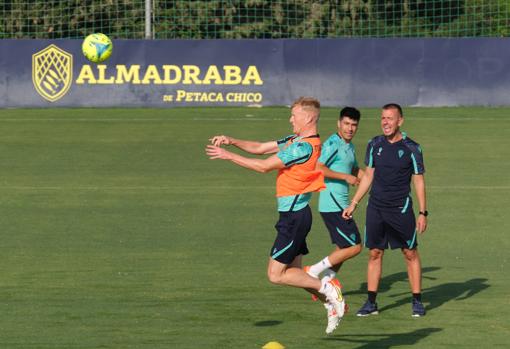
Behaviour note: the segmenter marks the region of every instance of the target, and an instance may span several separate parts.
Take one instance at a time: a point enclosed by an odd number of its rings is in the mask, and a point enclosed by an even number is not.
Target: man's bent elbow
[[[253,168],[253,170],[259,173],[265,173],[269,172],[268,170],[262,167],[257,167]]]
[[[271,172],[274,168],[273,168],[269,166],[265,166],[264,165],[260,166],[257,170],[258,172],[265,173]]]

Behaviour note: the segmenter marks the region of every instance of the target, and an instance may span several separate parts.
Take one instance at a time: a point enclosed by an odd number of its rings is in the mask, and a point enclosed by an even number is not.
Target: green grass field
[[[508,209],[510,201],[510,108],[407,108],[404,130],[424,147],[430,217],[428,231],[419,239],[424,270],[423,297],[429,311],[425,318],[411,319],[407,275],[400,251],[387,252],[378,303],[381,311],[378,317],[358,318],[353,314],[365,300],[365,275],[367,252],[346,263],[340,275],[351,310],[333,336],[325,337],[325,310],[317,303],[312,303],[302,290],[271,285],[266,278],[267,257],[275,235],[274,174],[256,174],[226,162],[208,160],[203,151],[209,137],[220,133],[247,139],[271,140],[289,134],[288,108],[193,108],[185,109],[90,109],[0,110],[0,232],[0,348],[244,348],[258,348],[270,341],[278,341],[288,348],[507,348],[510,335],[510,294]],[[366,141],[379,132],[378,109],[365,109],[356,142],[359,162],[363,161]],[[304,259],[309,263],[323,257],[332,247],[318,213],[308,242],[312,253]],[[320,126],[323,139],[335,131],[337,109],[324,109]],[[361,227],[365,222],[362,208],[355,217]]]

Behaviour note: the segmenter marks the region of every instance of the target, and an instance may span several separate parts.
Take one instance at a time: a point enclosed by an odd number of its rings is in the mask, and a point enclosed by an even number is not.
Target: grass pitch
[[[273,226],[277,218],[274,194],[274,174],[259,175],[226,162],[208,160],[203,151],[208,138],[218,133],[248,139],[269,140],[290,134],[287,108],[192,108],[184,109],[92,109],[0,110],[0,161],[2,168],[0,179],[0,348],[258,348],[270,341],[277,341],[289,348],[454,348],[507,347],[510,334],[509,222],[506,216],[510,201],[510,158],[510,108],[406,108],[405,132],[424,147],[430,228],[419,240],[424,269],[423,298],[429,312],[425,318],[410,318],[409,287],[400,251],[387,252],[378,301],[381,315],[359,319],[353,314],[365,300],[366,251],[344,265],[340,275],[351,310],[333,336],[325,337],[325,310],[299,289],[272,286],[265,278],[266,262],[275,234]],[[377,109],[363,109],[360,129],[355,141],[359,163],[363,162],[366,141],[380,132]],[[330,251],[331,245],[317,213],[309,240],[311,254],[304,261],[313,263]],[[323,141],[335,130],[337,109],[324,109],[320,125]],[[355,217],[362,228],[365,214],[360,208]],[[316,213],[316,198],[311,205]]]

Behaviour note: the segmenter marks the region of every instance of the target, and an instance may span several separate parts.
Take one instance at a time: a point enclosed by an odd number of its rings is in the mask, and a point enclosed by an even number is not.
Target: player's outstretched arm
[[[372,183],[375,169],[371,167],[367,167],[364,172],[364,174],[361,180],[357,190],[351,201],[351,204],[347,208],[343,210],[342,217],[345,219],[351,219],[354,212],[358,204],[366,194],[370,188]]]
[[[263,173],[278,169],[286,167],[277,155],[273,155],[265,159],[252,158],[248,158],[243,156],[226,150],[220,147],[212,145],[207,145],[206,150],[206,154],[209,156],[211,160],[218,159],[229,160],[233,162],[242,167],[250,169],[259,172]]]
[[[324,164],[322,162],[318,161],[316,167],[316,169],[322,171],[325,177],[328,178],[341,180],[345,180],[348,184],[353,185],[358,185],[360,181],[357,177],[351,174],[340,172],[334,171],[332,170]]]
[[[426,195],[424,175],[420,174],[421,175],[413,175],[413,184],[415,189],[416,197],[418,201],[419,207],[419,212],[425,212],[427,208],[426,201]],[[427,218],[424,214],[419,214],[416,223],[416,228],[418,233],[422,233],[426,231],[427,225]]]
[[[232,145],[244,151],[249,153],[258,155],[275,153],[279,150],[278,145],[276,141],[263,142],[244,140],[238,139],[224,135],[219,135],[211,138],[210,140],[211,144],[218,147],[222,145]]]

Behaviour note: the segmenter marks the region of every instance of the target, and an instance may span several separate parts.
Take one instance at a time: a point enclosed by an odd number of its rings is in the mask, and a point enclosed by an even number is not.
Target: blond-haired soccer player
[[[293,134],[277,141],[262,142],[242,140],[223,135],[211,137],[211,145],[206,146],[206,152],[210,159],[219,159],[228,160],[240,166],[262,173],[277,170],[276,191],[279,219],[275,226],[277,235],[270,252],[267,274],[271,283],[303,288],[322,295],[334,308],[338,318],[343,317],[345,304],[338,280],[329,276],[319,279],[312,277],[301,269],[302,256],[308,253],[306,238],[311,228],[312,218],[309,202],[312,194],[325,188],[323,173],[315,168],[320,154],[321,144],[317,129],[320,112],[320,102],[312,97],[300,97],[291,106],[290,122],[293,128]],[[232,145],[250,154],[274,154],[264,159],[247,157],[226,150],[222,145]]]

